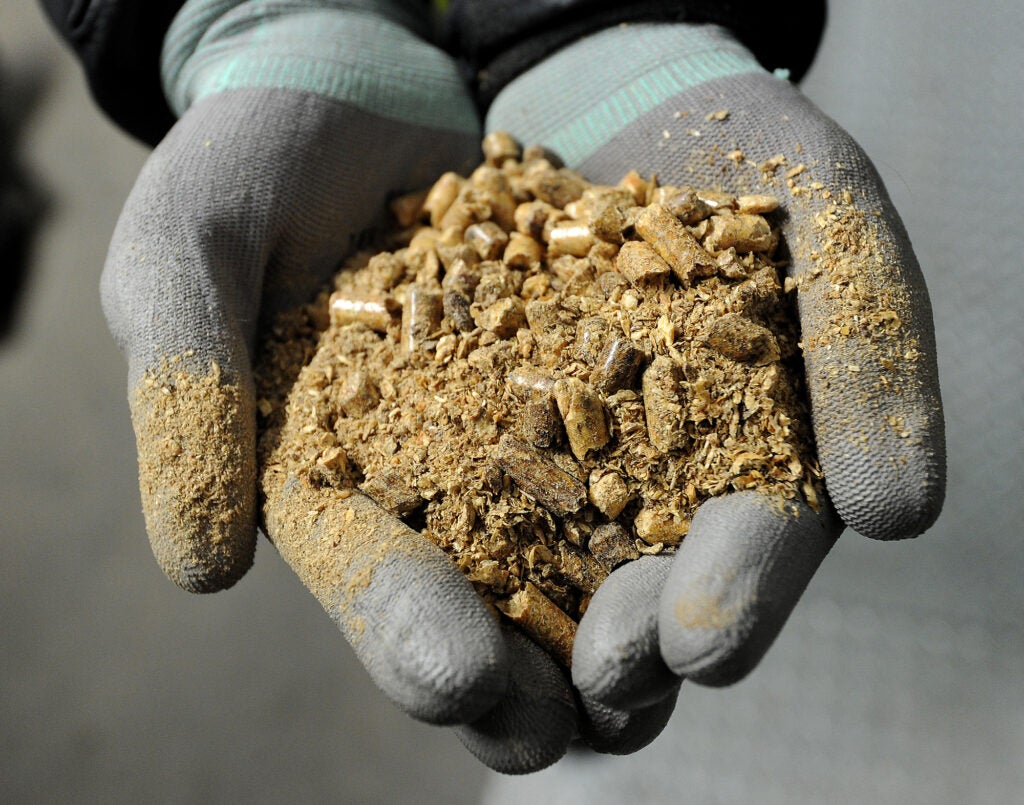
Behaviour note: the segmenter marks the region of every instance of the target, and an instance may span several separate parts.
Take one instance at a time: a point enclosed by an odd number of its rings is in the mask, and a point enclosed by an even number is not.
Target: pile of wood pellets
[[[774,256],[780,239],[771,219],[779,200],[769,195],[734,196],[712,190],[664,185],[631,172],[615,186],[593,185],[540,148],[521,149],[507,134],[495,132],[483,140],[484,162],[468,178],[447,172],[428,190],[394,200],[395,233],[383,252],[357,255],[337,274],[332,291],[279,319],[264,345],[257,369],[262,467],[287,472],[315,487],[357,488],[440,546],[490,604],[568,665],[574,629],[598,586],[613,569],[644,554],[670,553],[684,540],[696,508],[707,498],[745,489],[816,504],[819,477],[809,428],[792,295],[785,292]]]

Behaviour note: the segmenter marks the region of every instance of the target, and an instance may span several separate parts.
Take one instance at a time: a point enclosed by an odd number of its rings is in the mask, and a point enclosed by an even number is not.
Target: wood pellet
[[[441,546],[499,616],[509,618],[565,665],[570,663],[574,629],[597,587],[612,570],[643,555],[671,553],[686,537],[693,514],[704,499],[749,488],[814,504],[820,480],[808,424],[792,295],[786,294],[774,256],[780,237],[772,217],[780,203],[773,195],[732,196],[717,189],[669,186],[633,171],[614,186],[593,185],[537,147],[523,150],[505,132],[494,132],[483,141],[484,163],[467,177],[445,172],[433,186],[392,201],[396,228],[379,252],[353,257],[318,301],[282,316],[265,342],[257,368],[261,429],[288,472],[314,486],[357,488]]]

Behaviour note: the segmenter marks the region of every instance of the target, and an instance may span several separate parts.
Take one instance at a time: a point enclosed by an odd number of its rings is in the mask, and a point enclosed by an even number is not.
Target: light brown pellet
[[[560,570],[581,591],[592,594],[607,577],[608,572],[590,553],[570,545],[562,544],[559,548]]]
[[[632,387],[638,370],[644,358],[643,352],[636,348],[630,339],[616,336],[607,342],[597,357],[595,367],[591,374],[590,382],[601,394],[610,395],[619,390]]]
[[[367,480],[360,486],[361,490],[382,507],[394,515],[401,516],[408,514],[421,506],[424,500],[417,489],[406,484],[401,473],[385,471]]]
[[[457,291],[451,290],[445,292],[442,298],[444,314],[450,318],[456,329],[462,332],[469,332],[476,328],[476,324],[471,314],[469,299],[463,294]]]
[[[660,205],[649,205],[636,219],[636,231],[671,268],[683,287],[687,287],[698,277],[709,276],[717,272],[717,265],[714,259],[696,240],[693,236],[677,218]]]
[[[505,131],[494,131],[486,134],[482,141],[482,151],[487,162],[491,165],[499,167],[508,159],[518,159],[520,152],[519,147],[515,140]]]
[[[543,255],[541,245],[534,239],[520,232],[516,231],[510,234],[503,256],[503,261],[512,268],[529,269],[539,264]]]
[[[708,189],[699,189],[696,192],[699,199],[713,211],[720,211],[735,210],[737,206],[737,198],[731,194]]]
[[[537,198],[557,208],[563,208],[568,204],[580,198],[586,185],[582,177],[567,168],[559,168],[550,170],[541,170],[529,179],[529,188]]]
[[[634,525],[637,534],[642,540],[650,545],[661,544],[667,546],[678,545],[689,530],[690,524],[690,519],[661,508],[644,508],[637,515],[634,521]]]
[[[631,170],[619,181],[619,187],[623,188],[630,192],[634,199],[635,204],[640,205],[645,205],[648,201],[648,196],[652,190],[651,183],[643,178],[636,170]]]
[[[570,668],[572,661],[572,649],[576,628],[576,623],[530,582],[525,582],[522,589],[504,601],[498,601],[497,606],[506,616],[520,627],[529,637],[546,650],[565,668]]]
[[[438,225],[443,229],[452,228],[464,231],[472,224],[487,220],[491,214],[491,208],[484,203],[456,200],[445,212]]]
[[[551,376],[529,366],[521,366],[514,369],[509,373],[506,381],[513,393],[524,399],[528,399],[533,392],[542,392],[548,394],[553,393],[555,381]]]
[[[476,262],[475,255],[467,261],[466,256],[459,256],[453,260],[447,269],[441,283],[443,289],[447,291],[456,291],[472,299],[481,277],[480,265]]]
[[[563,220],[567,217],[564,212],[541,200],[534,200],[517,205],[514,216],[517,231],[538,241],[542,241],[544,233],[549,221]]]
[[[624,563],[639,558],[640,554],[635,547],[634,541],[627,530],[620,524],[615,522],[600,525],[596,527],[588,543],[588,548],[595,557],[610,571]]]
[[[528,402],[524,405],[520,422],[520,434],[525,442],[539,449],[549,448],[557,443],[562,432],[562,424],[554,398],[550,393],[535,392],[530,398]]]
[[[465,242],[472,246],[482,260],[494,260],[502,254],[509,240],[508,234],[496,223],[492,221],[485,221],[468,226],[464,236]]]
[[[412,286],[408,291],[402,315],[402,348],[409,353],[421,348],[422,344],[436,334],[439,327],[443,311],[442,293],[432,288],[420,286]]]
[[[399,306],[393,298],[381,293],[354,294],[349,292],[335,291],[329,298],[329,310],[331,323],[338,327],[354,323],[360,323],[378,332],[386,332],[393,320],[393,314],[398,312]]]
[[[614,471],[603,475],[589,485],[588,494],[591,503],[605,516],[613,520],[619,516],[629,501],[630,495],[627,485],[619,474]]]
[[[702,200],[693,189],[688,187],[680,188],[667,186],[658,188],[652,195],[652,202],[661,205],[684,224],[690,225],[710,216],[713,211],[712,207]]]
[[[585,363],[592,365],[598,360],[603,346],[608,337],[609,323],[605,317],[599,316],[592,316],[581,319],[578,323],[576,329],[576,356]]]
[[[642,389],[648,435],[651,442],[661,453],[685,447],[687,437],[683,424],[682,385],[684,381],[682,371],[671,358],[661,355],[656,357],[644,372],[642,378]]]
[[[759,215],[736,214],[724,216],[714,216],[708,220],[708,225],[703,240],[704,247],[713,252],[719,252],[731,247],[744,252],[770,252],[776,247],[777,239],[766,220]]]
[[[754,214],[766,214],[775,211],[779,206],[780,202],[776,196],[767,194],[750,194],[737,197],[737,210],[739,213]]]
[[[446,172],[437,180],[427,193],[423,203],[423,209],[430,217],[431,226],[438,227],[443,217],[457,197],[465,180],[455,172]]]
[[[765,362],[777,360],[779,356],[779,348],[774,335],[766,328],[738,314],[726,314],[712,322],[707,338],[709,345],[721,354],[736,361],[747,362]]]
[[[514,297],[506,297],[497,300],[482,310],[472,310],[473,317],[478,326],[503,338],[507,338],[515,334],[517,330],[526,324],[525,308],[521,300]]]
[[[629,281],[635,284],[664,277],[672,270],[669,265],[648,243],[641,241],[629,241],[624,243],[615,260],[616,270]]]
[[[588,452],[599,449],[609,442],[610,437],[605,416],[604,406],[600,397],[592,387],[577,378],[567,378],[555,382],[554,394],[572,452],[579,459],[584,459]]]
[[[555,223],[548,232],[549,256],[553,258],[565,254],[580,257],[586,256],[594,242],[595,238],[590,226],[583,222],[575,220],[568,220]]]

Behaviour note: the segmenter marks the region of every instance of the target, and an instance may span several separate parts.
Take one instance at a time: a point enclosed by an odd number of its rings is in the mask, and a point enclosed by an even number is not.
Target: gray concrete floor
[[[667,734],[639,756],[560,765],[544,775],[489,784],[495,801],[552,801],[537,786],[562,786],[559,802],[614,800],[617,781],[648,780],[631,800],[664,802],[656,786],[671,776],[694,802],[1001,802],[1018,800],[1023,785],[1024,563],[1018,537],[1024,508],[1017,487],[1024,444],[1024,329],[1021,325],[1024,184],[1022,8],[1010,2],[903,4],[858,0],[834,5],[829,35],[804,90],[853,133],[879,165],[926,268],[935,307],[950,450],[951,485],[945,513],[933,532],[913,543],[878,546],[851,534],[841,539],[779,641],[753,678],[726,692],[686,688]],[[489,779],[447,731],[411,723],[379,696],[330,622],[265,542],[251,574],[230,592],[203,598],[180,593],[155,567],[142,529],[122,362],[102,321],[97,286],[109,233],[146,152],[107,123],[91,105],[76,66],[51,35],[32,3],[6,4],[0,11],[0,53],[9,64],[42,64],[52,77],[49,92],[26,134],[27,157],[56,200],[42,233],[16,336],[0,346],[0,636],[0,799],[12,802],[314,802],[476,802]]]

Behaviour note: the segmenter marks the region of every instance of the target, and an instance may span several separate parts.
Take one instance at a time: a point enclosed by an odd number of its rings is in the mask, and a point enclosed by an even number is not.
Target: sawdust
[[[332,292],[280,318],[265,342],[256,373],[261,429],[260,460],[267,532],[295,535],[285,551],[315,550],[303,563],[337,566],[320,537],[314,549],[301,547],[301,535],[338,496],[366,494],[404,526],[369,523],[360,532],[384,529],[399,544],[402,529],[420,531],[442,548],[491,605],[531,629],[530,612],[540,612],[536,639],[568,664],[571,628],[606,575],[625,560],[675,550],[699,504],[711,497],[745,489],[816,504],[820,483],[804,394],[795,311],[772,258],[779,236],[770,219],[777,201],[763,194],[739,200],[725,193],[670,187],[631,173],[616,187],[593,186],[532,148],[521,154],[505,141],[484,148],[490,159],[468,178],[446,174],[432,189],[395,204],[406,226],[380,254],[358,256],[337,274]],[[318,522],[316,534],[336,533],[343,544],[352,528]],[[362,549],[355,543],[338,548],[352,560]],[[297,504],[281,490],[303,490]]]

